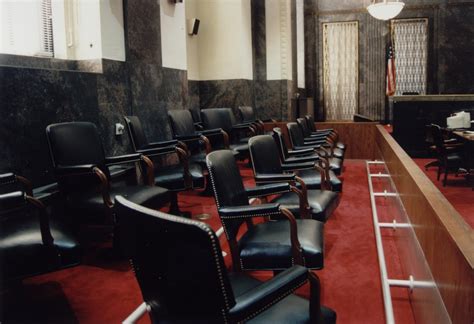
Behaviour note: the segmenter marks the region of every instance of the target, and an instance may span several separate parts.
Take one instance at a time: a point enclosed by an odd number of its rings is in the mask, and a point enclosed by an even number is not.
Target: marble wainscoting
[[[76,121],[90,121],[96,124],[104,144],[104,148],[107,155],[124,153],[128,152],[128,139],[114,137],[114,123],[121,121],[121,116],[128,113],[127,108],[129,99],[125,80],[123,63],[115,63],[105,62],[104,67],[107,72],[103,74],[65,71],[10,67],[0,66],[0,102],[2,107],[3,117],[0,121],[0,171],[12,171],[30,178],[36,186],[50,182],[54,180],[51,170],[51,164],[45,132],[47,125],[54,123]]]

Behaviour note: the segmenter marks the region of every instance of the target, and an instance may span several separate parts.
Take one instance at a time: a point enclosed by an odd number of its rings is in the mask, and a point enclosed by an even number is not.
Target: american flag
[[[387,56],[387,66],[386,87],[386,95],[388,96],[392,96],[395,94],[396,86],[396,78],[395,63],[395,59],[392,42],[390,42],[388,47]]]

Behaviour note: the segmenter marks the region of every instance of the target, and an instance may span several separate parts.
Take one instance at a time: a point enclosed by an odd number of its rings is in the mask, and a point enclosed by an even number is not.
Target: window
[[[426,94],[427,80],[428,25],[428,19],[424,18],[420,19],[402,19],[392,20],[391,25],[392,38],[394,50],[396,78],[396,90],[395,95],[401,95],[404,93],[411,93]]]
[[[325,23],[323,25],[323,96],[326,120],[352,120],[353,116],[357,111],[358,107],[358,22],[349,22]]]
[[[0,0],[0,53],[30,56],[51,57],[74,60],[92,60],[104,58],[125,61],[125,53],[122,0],[96,0],[92,1],[74,0]]]
[[[53,40],[52,27],[51,0],[29,1],[18,1],[0,1],[1,32],[0,53],[35,56],[53,56]]]

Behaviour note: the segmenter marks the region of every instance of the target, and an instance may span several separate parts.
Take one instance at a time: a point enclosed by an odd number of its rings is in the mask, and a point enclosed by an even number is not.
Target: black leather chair
[[[202,167],[196,162],[189,163],[188,157],[187,146],[175,140],[149,143],[147,140],[139,118],[135,116],[124,117],[134,152],[143,154],[154,159],[155,166],[154,173],[155,184],[168,189],[171,193],[171,202],[169,212],[176,215],[182,215],[191,216],[179,210],[178,199],[178,193],[190,189],[205,187],[205,179]],[[179,159],[179,163],[165,166],[161,165],[161,161],[156,160],[158,157],[165,158],[171,154],[177,155]]]
[[[316,144],[309,142],[305,142],[301,128],[296,123],[292,122],[287,124],[287,128],[291,144],[294,150],[305,150],[312,149],[316,151],[318,155],[324,157],[328,159],[330,168],[334,171],[336,175],[340,175],[342,172],[343,164],[343,160],[333,156],[331,153],[331,151],[318,144]]]
[[[225,108],[210,108],[200,110],[203,123],[205,129],[215,129],[219,128],[223,130],[227,136],[224,136],[224,141],[213,142],[211,139],[212,147],[215,149],[220,149],[224,148],[232,150],[238,153],[237,158],[242,159],[248,158],[248,143],[240,143],[238,138],[236,135],[238,130],[239,132],[241,127],[234,127],[229,109]],[[242,128],[248,129],[247,125]]]
[[[23,178],[10,173],[0,175],[0,262],[1,266],[0,277],[0,291],[4,290],[8,285],[28,277],[80,264],[81,254],[80,245],[70,229],[65,223],[56,218],[50,218],[42,201],[32,197],[31,183]]]
[[[331,182],[327,179],[326,170],[317,164],[320,162],[309,162],[294,164],[285,164],[280,162],[277,146],[272,137],[268,135],[260,135],[250,139],[249,144],[252,165],[254,173],[255,179],[257,185],[262,185],[270,183],[276,183],[287,182],[293,185],[297,182],[300,189],[302,189],[307,207],[311,218],[320,221],[325,222],[337,207],[340,199],[338,193],[327,189],[331,189]],[[300,209],[298,197],[295,193],[286,193],[271,200],[290,210],[294,215],[300,215]],[[342,182],[336,177],[338,181],[336,189],[342,189]]]
[[[437,154],[438,166],[437,179],[439,180],[442,172],[444,171],[443,186],[446,186],[448,173],[451,172],[456,172],[462,167],[466,167],[466,163],[462,155],[463,148],[463,144],[459,144],[455,145],[448,143],[446,143],[440,126],[431,123],[431,131],[436,148]]]
[[[343,146],[343,144],[336,141],[338,140],[330,135],[322,137],[318,134],[312,134],[308,126],[307,120],[304,118],[297,118],[297,123],[301,130],[304,138],[304,142],[309,143],[317,144],[326,147],[331,151],[331,155],[340,159],[344,159],[345,148],[339,148],[337,145]]]
[[[323,223],[310,219],[295,219],[292,213],[277,203],[269,203],[257,205],[249,205],[249,198],[256,197],[264,197],[285,192],[292,190],[291,185],[283,183],[271,184],[250,189],[244,188],[238,167],[232,154],[225,150],[211,152],[207,157],[207,163],[218,211],[231,251],[233,266],[236,271],[245,270],[282,270],[290,267],[295,263],[303,262],[308,268],[319,269],[323,268]],[[285,220],[268,221],[254,225],[252,219],[258,217],[268,217],[285,216]],[[247,223],[248,229],[238,241],[237,239],[238,231],[243,223]],[[295,259],[301,249],[303,253],[303,260]]]
[[[336,313],[332,310],[320,305],[320,285],[318,277],[299,264],[293,266],[264,283],[242,273],[228,273],[223,259],[219,241],[212,229],[206,224],[169,215],[138,206],[121,197],[117,197],[118,211],[119,217],[128,225],[123,227],[123,241],[127,242],[126,251],[129,256],[145,302],[150,308],[150,315],[152,323],[332,323],[336,322]],[[310,282],[310,301],[306,300],[291,293],[306,283]]]
[[[325,135],[331,137],[336,144],[337,148],[345,150],[346,149],[346,145],[341,142],[337,141],[339,137],[337,132],[333,129],[329,129],[317,130],[315,124],[314,118],[310,115],[306,115],[305,117],[309,131],[311,136],[318,136]]]
[[[253,107],[247,106],[240,106],[239,105],[238,110],[240,117],[240,122],[243,123],[252,124],[255,129],[257,134],[264,134],[264,122],[256,118],[255,113]]]
[[[196,130],[191,112],[190,110],[185,110],[178,109],[174,110],[169,110],[168,114],[174,138],[186,144],[191,155],[190,158],[190,163],[194,162],[200,164],[203,168],[207,168],[206,163],[206,155],[211,152],[212,146],[208,137],[212,138],[215,137],[222,139],[223,133],[222,129]]]
[[[113,209],[116,195],[120,194],[139,204],[154,208],[158,208],[170,202],[170,194],[167,189],[154,186],[153,162],[144,155],[138,153],[112,157],[105,157],[103,147],[96,127],[93,123],[85,122],[69,122],[49,125],[46,130],[53,166],[58,182],[60,190],[65,196],[68,209],[70,213],[75,215],[80,222],[89,221],[104,223],[112,225],[116,225]],[[138,163],[146,163],[146,175],[142,181],[148,185],[131,185],[115,184],[111,181],[108,166],[121,164]]]
[[[284,163],[294,163],[315,162],[321,159],[325,160],[329,162],[329,169],[333,171],[335,174],[340,175],[341,173],[341,167],[342,161],[339,159],[330,158],[325,154],[320,155],[318,151],[310,147],[302,149],[294,150],[288,150],[283,134],[280,128],[276,127],[273,130],[272,135],[277,146],[279,150],[280,156],[280,160]]]

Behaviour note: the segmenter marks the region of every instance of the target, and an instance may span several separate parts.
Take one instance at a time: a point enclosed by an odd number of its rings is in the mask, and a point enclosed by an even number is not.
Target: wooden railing
[[[474,233],[472,229],[430,180],[382,126],[377,125],[375,135],[375,154],[377,158],[384,161],[396,187],[429,267],[447,311],[453,323],[474,323]],[[417,318],[424,322],[429,318],[431,323],[436,310],[427,300],[428,296],[421,294],[412,294],[412,307]]]

